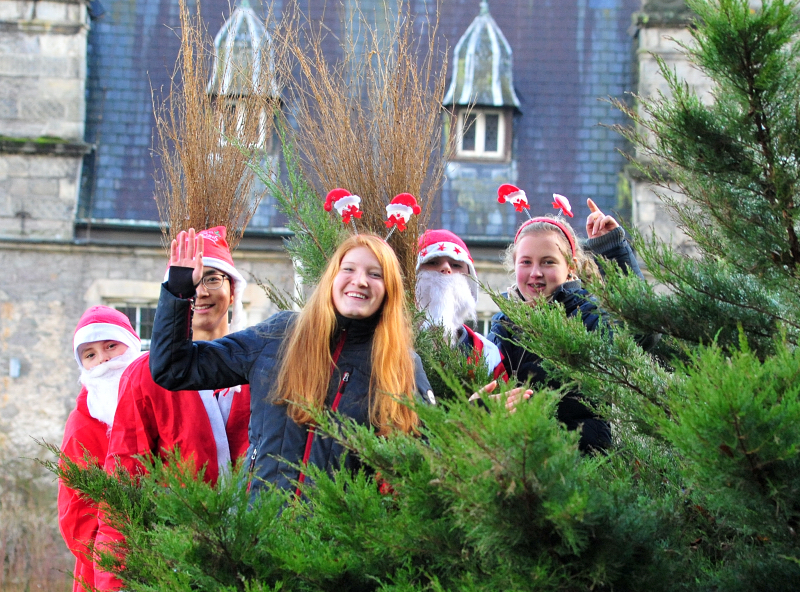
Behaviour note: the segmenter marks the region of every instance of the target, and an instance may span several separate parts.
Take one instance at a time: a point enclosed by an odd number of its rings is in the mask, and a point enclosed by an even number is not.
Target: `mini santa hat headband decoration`
[[[509,184],[503,184],[498,189],[498,203],[510,203],[514,206],[516,211],[525,211],[529,219],[521,225],[515,236],[514,243],[516,244],[523,229],[534,223],[539,222],[551,224],[559,228],[567,239],[570,245],[573,258],[576,258],[576,248],[574,240],[564,224],[559,221],[552,218],[543,217],[531,218],[529,211],[528,213],[529,206],[527,197],[524,191],[513,185]],[[565,196],[554,193],[552,204],[554,208],[561,210],[563,214],[569,217],[574,217],[569,200]]]
[[[198,232],[196,236],[202,236],[204,240],[203,247],[203,265],[220,271],[229,277],[233,288],[234,301],[232,305],[232,311],[230,329],[234,332],[244,328],[243,293],[247,285],[247,281],[241,273],[235,268],[230,249],[226,239],[226,226],[218,226]],[[164,279],[168,279],[168,269]]]
[[[354,218],[361,218],[362,214],[360,207],[361,199],[359,196],[351,194],[348,190],[341,188],[335,188],[327,194],[324,210],[330,212],[334,207],[342,219],[345,225],[351,223],[355,234],[358,234]]]
[[[124,344],[138,355],[141,351],[141,341],[127,316],[123,313],[107,306],[93,306],[84,312],[76,327],[73,338],[73,348],[75,357],[79,367],[83,368],[79,354],[80,345],[100,341],[117,341]]]
[[[385,223],[390,230],[385,239],[388,240],[396,229],[402,232],[406,229],[406,225],[409,219],[414,215],[420,215],[421,209],[413,195],[409,193],[401,193],[391,200],[390,204],[386,206],[387,219]]]
[[[401,193],[391,200],[390,204],[386,206],[387,219],[384,224],[391,229],[384,240],[388,240],[395,230],[404,231],[408,222],[412,215],[417,215],[421,214],[421,209],[413,195],[406,193]],[[359,234],[355,223],[355,218],[362,218],[362,213],[360,209],[361,198],[342,188],[336,188],[327,194],[324,209],[330,212],[335,208],[345,225],[352,224],[354,232]]]

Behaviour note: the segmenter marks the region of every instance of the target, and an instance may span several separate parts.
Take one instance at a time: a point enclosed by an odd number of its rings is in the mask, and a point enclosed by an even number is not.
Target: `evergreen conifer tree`
[[[661,291],[605,263],[605,281],[590,286],[613,320],[613,340],[599,331],[591,333],[556,307],[496,300],[513,322],[523,328],[521,343],[544,359],[551,376],[578,388],[612,420],[616,447],[606,456],[581,456],[576,435],[559,424],[553,412],[561,393],[543,389],[512,413],[490,398],[486,410],[466,403],[472,384],[464,384],[456,362],[441,364],[430,341],[427,368],[452,395],[437,406],[420,407],[421,436],[376,437],[370,429],[318,413],[319,431],[340,441],[363,461],[364,470],[331,477],[309,469],[311,483],[300,498],[267,487],[255,501],[248,497],[244,472],[212,489],[177,459],[152,466],[137,485],[67,463],[50,467],[71,485],[103,503],[128,539],[125,565],[108,555],[130,590],[494,590],[790,590],[800,588],[800,429],[799,273],[800,87],[800,24],[797,1],[769,0],[752,10],[746,0],[689,0],[698,17],[686,54],[714,83],[714,103],[706,104],[661,63],[671,95],[639,100],[636,109],[620,105],[632,118],[632,127],[621,130],[639,150],[635,163],[659,186],[682,193],[686,200],[668,202],[696,249],[696,256],[683,255],[655,239],[639,239],[639,252]],[[642,351],[636,336],[656,331],[664,336],[656,357]]]

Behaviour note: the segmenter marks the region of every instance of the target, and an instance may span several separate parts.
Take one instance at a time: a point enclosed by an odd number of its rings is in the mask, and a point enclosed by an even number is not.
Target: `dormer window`
[[[236,129],[226,129],[226,120],[231,121],[232,117],[222,117],[220,121],[220,128],[222,137],[220,141],[221,145],[226,145],[227,141],[226,136],[237,137],[241,137],[244,133],[246,118],[250,116],[247,111],[248,107],[247,102],[234,98],[224,98],[224,105],[228,115],[235,115]],[[270,153],[273,149],[273,138],[266,132],[274,128],[268,125],[268,116],[265,110],[261,109],[258,115],[259,119],[258,136],[257,140],[249,145],[249,148]]]
[[[512,121],[515,114],[520,112],[520,102],[514,90],[512,66],[513,62],[511,47],[489,12],[488,3],[484,0],[480,4],[480,13],[474,20],[455,46],[453,60],[453,74],[449,88],[443,99],[443,105],[453,132],[457,134],[456,158],[466,160],[510,160],[513,128]]]
[[[470,110],[462,110],[458,115],[457,125],[458,141],[457,156],[465,158],[482,158],[501,159],[506,157],[506,115],[502,110],[494,109],[482,109],[474,108]]]

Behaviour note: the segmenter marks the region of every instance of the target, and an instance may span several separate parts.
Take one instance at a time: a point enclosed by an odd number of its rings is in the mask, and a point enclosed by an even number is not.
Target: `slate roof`
[[[586,198],[593,198],[601,208],[610,211],[616,208],[617,185],[625,160],[616,150],[627,145],[617,133],[598,124],[626,123],[624,117],[603,99],[607,97],[623,97],[625,92],[634,90],[635,76],[634,41],[629,33],[631,15],[640,8],[640,0],[545,0],[533,2],[490,0],[491,13],[513,50],[515,89],[520,100],[522,114],[514,118],[514,162],[505,168],[489,165],[467,167],[467,174],[475,176],[475,181],[462,180],[461,187],[479,187],[467,200],[445,192],[441,212],[443,222],[454,231],[475,239],[488,238],[494,234],[513,237],[515,227],[525,219],[524,214],[501,213],[493,219],[483,218],[473,223],[463,203],[481,199],[485,208],[495,207],[497,186],[508,181],[524,189],[530,202],[532,215],[552,213],[552,193],[566,194],[571,200],[578,232],[587,214]],[[479,0],[450,0],[441,4],[440,31],[449,39],[458,39],[479,12]],[[496,177],[503,174],[517,176],[515,180]]]
[[[154,184],[153,178],[154,164],[151,156],[152,134],[154,123],[151,90],[167,89],[179,48],[178,2],[174,0],[101,0],[106,14],[92,22],[88,42],[86,141],[96,146],[96,151],[84,161],[78,217],[85,218],[156,223],[158,212],[153,198]],[[219,31],[224,15],[229,12],[227,0],[204,0],[202,9],[210,31]]]
[[[511,180],[526,191],[534,213],[549,213],[552,192],[570,196],[578,221],[588,213],[584,199],[591,196],[604,210],[616,207],[617,182],[625,160],[615,151],[626,144],[616,133],[597,124],[622,123],[624,117],[601,99],[620,96],[634,88],[634,45],[628,31],[633,13],[639,8],[640,0],[490,0],[491,13],[514,53],[514,85],[522,113],[514,118],[514,161],[504,166],[469,166],[460,186],[467,186],[470,174],[476,177],[470,198],[496,202],[495,187]],[[178,35],[172,30],[178,23],[177,0],[102,0],[107,14],[93,22],[89,35],[86,141],[97,145],[97,151],[85,159],[79,215],[84,218],[127,221],[135,224],[154,223],[158,218],[153,198],[153,163],[150,152],[153,121],[150,89],[167,85],[178,50]],[[457,188],[449,187],[439,208],[439,223],[451,224],[452,229],[474,238],[500,241],[510,236],[522,218],[506,211],[494,224],[470,222],[471,211],[463,206]],[[479,13],[479,0],[449,0],[441,3],[439,30],[452,49]],[[218,31],[228,10],[228,0],[203,0],[203,13],[212,34]],[[265,202],[250,227],[264,230],[279,221],[265,210],[272,206]],[[337,9],[326,10],[326,22],[335,36],[340,34]],[[419,15],[436,7],[434,0],[412,0],[412,7]],[[323,14],[323,3],[307,0],[303,5],[312,16]],[[380,0],[360,0],[361,11],[370,14],[369,4]]]

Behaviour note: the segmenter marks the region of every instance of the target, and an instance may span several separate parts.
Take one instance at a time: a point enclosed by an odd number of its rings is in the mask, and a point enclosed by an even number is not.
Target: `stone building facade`
[[[661,58],[670,68],[674,68],[678,75],[701,96],[708,101],[712,101],[710,80],[688,63],[680,50],[679,44],[691,44],[691,37],[688,28],[692,17],[683,0],[644,0],[641,13],[634,15],[633,23],[637,30],[636,43],[636,57],[638,77],[637,92],[640,96],[651,97],[660,92],[668,94],[668,87],[659,72],[656,57]],[[673,243],[683,250],[692,250],[687,238],[676,226],[666,211],[658,194],[666,191],[655,188],[632,167],[627,167],[626,172],[630,181],[632,201],[632,220],[638,230],[645,234],[654,233],[662,239]],[[677,197],[676,193],[671,193],[671,197]]]
[[[0,460],[40,454],[33,437],[59,443],[65,420],[78,391],[78,370],[71,354],[72,330],[84,309],[99,303],[123,307],[137,318],[145,331],[166,262],[152,196],[152,109],[150,90],[166,82],[177,53],[177,40],[169,28],[177,23],[177,3],[172,0],[38,0],[0,0],[0,260],[4,272],[0,284]],[[441,4],[441,31],[452,48],[485,8],[513,52],[513,77],[518,103],[501,104],[508,122],[507,151],[500,160],[465,158],[451,163],[444,197],[435,222],[465,233],[482,280],[501,290],[510,283],[498,260],[521,216],[501,209],[502,224],[492,231],[490,217],[499,184],[514,181],[527,191],[534,211],[548,212],[551,192],[573,196],[579,230],[586,214],[585,197],[591,197],[605,210],[618,208],[618,184],[624,180],[624,159],[614,151],[625,144],[597,123],[619,123],[619,117],[600,99],[638,89],[646,95],[660,87],[649,52],[659,53],[683,68],[668,35],[683,38],[688,17],[679,0],[558,0],[547,4],[504,0],[455,0]],[[243,271],[291,290],[295,274],[280,245],[285,230],[275,225],[267,199],[234,257]],[[674,232],[651,188],[632,177],[634,224],[666,236]],[[255,324],[275,310],[253,282],[244,297],[248,321]],[[228,0],[209,0],[203,4],[211,32],[220,29]],[[336,11],[325,12],[326,24],[333,32],[339,28]],[[483,295],[480,307],[485,322],[494,305]],[[420,0],[413,5],[421,14],[432,3]],[[702,86],[690,69],[682,69],[687,78]],[[474,213],[484,216],[478,224],[470,220]]]

